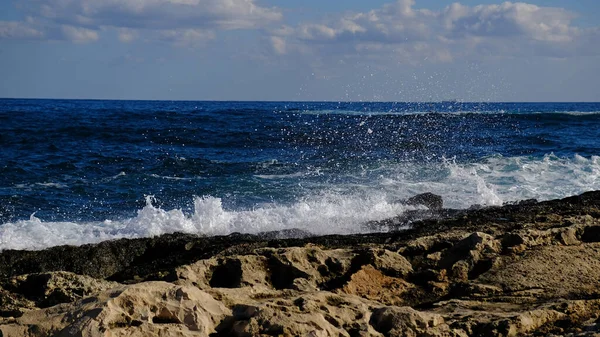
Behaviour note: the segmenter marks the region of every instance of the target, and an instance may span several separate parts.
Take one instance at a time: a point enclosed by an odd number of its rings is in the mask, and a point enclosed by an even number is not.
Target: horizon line
[[[471,103],[483,103],[487,104],[502,103],[596,103],[600,104],[600,101],[533,101],[535,100],[527,101],[476,101],[452,99],[432,101],[401,101],[383,100],[379,101],[359,100],[243,100],[236,100],[202,99],[140,99],[118,98],[55,98],[33,97],[0,97],[0,100],[62,100],[85,101],[123,101],[170,102],[230,102],[249,103],[253,102],[268,103],[407,103],[416,104],[439,103],[452,103],[456,104]]]

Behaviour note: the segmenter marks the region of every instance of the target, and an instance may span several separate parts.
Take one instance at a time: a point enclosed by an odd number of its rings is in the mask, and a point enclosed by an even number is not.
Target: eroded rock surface
[[[600,192],[591,192],[579,196],[547,202],[530,202],[466,211],[442,210],[438,218],[414,222],[411,230],[386,233],[282,239],[271,233],[266,237],[236,234],[224,237],[207,238],[185,235],[175,235],[149,239],[115,241],[94,246],[53,248],[47,256],[56,257],[59,252],[69,252],[64,261],[44,261],[44,252],[4,252],[0,254],[0,336],[431,336],[600,336]],[[127,256],[108,255],[107,264],[90,271],[75,256],[79,254],[96,259],[107,251],[132,253]],[[25,266],[29,261],[41,261],[39,266]]]

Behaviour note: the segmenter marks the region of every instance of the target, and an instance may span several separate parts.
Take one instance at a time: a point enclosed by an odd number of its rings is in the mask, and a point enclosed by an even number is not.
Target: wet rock
[[[416,206],[421,205],[426,207],[432,210],[441,210],[443,207],[443,199],[441,196],[428,192],[426,193],[422,193],[402,201],[400,203],[407,205],[411,205]]]

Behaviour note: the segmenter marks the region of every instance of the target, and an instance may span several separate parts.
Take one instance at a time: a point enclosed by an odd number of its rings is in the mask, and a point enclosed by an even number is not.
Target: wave
[[[78,245],[98,242],[111,239],[148,237],[168,233],[178,232],[208,235],[222,235],[234,232],[255,233],[293,228],[302,229],[315,234],[356,233],[367,231],[361,225],[370,220],[382,220],[400,214],[410,207],[387,201],[384,195],[349,196],[328,193],[305,199],[290,205],[265,204],[249,210],[228,210],[223,207],[221,198],[207,196],[194,198],[194,212],[186,215],[181,209],[164,210],[153,205],[153,196],[146,197],[146,206],[137,212],[137,216],[121,221],[111,221],[79,223],[75,222],[44,222],[33,214],[29,219],[3,224],[0,228],[0,250],[9,249],[41,249],[58,245]]]
[[[297,228],[316,234],[346,234],[370,231],[364,224],[397,216],[409,209],[397,201],[420,193],[431,192],[441,195],[447,208],[467,208],[473,205],[500,205],[507,202],[533,198],[544,200],[560,198],[592,190],[600,190],[600,156],[585,157],[578,155],[564,158],[551,153],[541,158],[522,156],[511,157],[495,156],[468,163],[459,163],[453,158],[446,158],[436,163],[386,162],[337,175],[333,181],[320,176],[313,180],[304,175],[267,175],[260,177],[268,182],[275,180],[275,185],[287,180],[292,184],[301,184],[308,187],[304,194],[289,202],[277,200],[255,204],[245,208],[225,207],[230,204],[228,197],[205,196],[191,197],[193,208],[186,212],[180,208],[162,209],[152,197],[146,197],[146,203],[133,217],[92,222],[70,221],[45,221],[34,214],[28,219],[7,222],[0,226],[0,249],[40,249],[63,244],[78,245],[113,239],[147,237],[166,233],[181,232],[205,235],[223,235],[235,232],[252,233]]]

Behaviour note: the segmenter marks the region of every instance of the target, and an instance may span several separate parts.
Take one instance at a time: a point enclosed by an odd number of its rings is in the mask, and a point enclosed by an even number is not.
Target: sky
[[[483,0],[463,0],[459,2],[436,0],[359,1],[354,0],[67,0],[1,0],[0,5],[0,98],[59,98],[190,100],[347,101],[436,101],[453,99],[471,101],[600,101],[600,0],[530,0],[526,2],[506,2]]]

